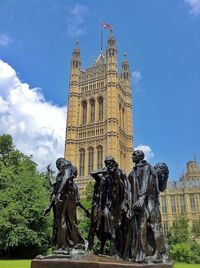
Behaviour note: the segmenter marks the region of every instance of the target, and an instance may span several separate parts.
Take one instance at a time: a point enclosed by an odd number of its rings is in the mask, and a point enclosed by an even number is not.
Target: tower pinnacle
[[[122,69],[121,78],[125,80],[129,80],[130,78],[130,71],[129,64],[127,59],[127,55],[125,52],[123,56],[125,57],[124,58],[122,64]]]
[[[71,73],[73,69],[79,69],[80,71],[81,65],[81,59],[80,54],[79,43],[80,42],[76,41],[76,45],[74,49],[73,50],[71,61]]]

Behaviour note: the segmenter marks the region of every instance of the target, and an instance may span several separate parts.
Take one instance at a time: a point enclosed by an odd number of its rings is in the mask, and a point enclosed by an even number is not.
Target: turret
[[[113,35],[112,30],[111,30],[107,41],[106,56],[106,60],[108,71],[113,71],[118,72],[117,59],[117,53],[116,40],[114,36]]]
[[[68,100],[68,110],[66,134],[65,154],[65,158],[71,161],[76,165],[76,155],[74,152],[74,145],[77,139],[77,133],[75,129],[77,127],[79,120],[79,113],[78,115],[79,107],[78,97],[79,89],[79,85],[81,69],[81,62],[79,44],[80,43],[76,42],[76,46],[73,51],[71,60],[70,73],[69,91]]]
[[[117,159],[120,159],[119,140],[118,132],[119,126],[119,116],[118,85],[118,75],[117,54],[116,41],[114,36],[113,35],[111,30],[107,41],[106,56],[106,69],[107,67],[106,80],[107,87],[106,94],[106,101],[108,105],[107,106],[106,112],[107,122],[107,149],[109,153]]]
[[[76,81],[77,83],[78,81],[80,76],[81,64],[80,52],[78,40],[76,43],[76,46],[73,51],[71,61],[71,65],[70,70],[71,68],[70,77],[70,82]]]
[[[124,53],[124,58],[122,64],[121,81],[122,79],[123,84],[125,87],[125,88],[130,90],[131,82],[130,70],[129,65],[127,58],[126,53]]]

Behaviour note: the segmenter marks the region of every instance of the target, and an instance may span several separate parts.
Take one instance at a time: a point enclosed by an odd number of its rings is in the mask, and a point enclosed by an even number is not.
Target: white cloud
[[[187,3],[190,7],[190,13],[195,15],[199,15],[200,13],[200,0],[184,0],[186,4]]]
[[[54,162],[57,157],[63,156],[64,150],[64,144],[66,121],[66,107],[59,107],[46,101],[40,90],[37,88],[30,88],[27,83],[22,83],[17,76],[15,70],[8,64],[0,60],[0,134],[8,133],[12,135],[16,148],[28,155],[33,155],[33,159],[38,165],[40,171],[45,170],[48,163]]]
[[[141,92],[145,91],[143,89],[142,76],[140,71],[138,70],[134,70],[131,75],[132,76],[132,80],[133,90],[134,90],[141,93]]]
[[[138,146],[133,149],[136,150],[141,150],[143,151],[145,155],[145,159],[148,160],[154,157],[154,153],[153,153],[151,148],[149,147],[151,146],[139,144]]]
[[[13,40],[6,34],[0,34],[0,46],[8,46]]]
[[[67,18],[67,31],[68,35],[75,37],[77,37],[86,33],[87,29],[85,22],[86,19],[89,15],[89,10],[85,5],[77,3],[77,4],[68,11]]]
[[[136,70],[132,72],[132,77],[134,85],[135,84],[139,84],[140,83],[142,78],[141,73],[140,71]]]

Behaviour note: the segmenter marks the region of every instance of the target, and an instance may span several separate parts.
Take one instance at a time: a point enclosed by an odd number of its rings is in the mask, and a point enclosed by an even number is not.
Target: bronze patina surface
[[[87,256],[77,259],[68,259],[64,258],[46,259],[41,260],[37,259],[34,259],[31,264],[31,268],[113,268],[146,268],[172,268],[172,263],[158,263],[160,264],[151,263],[147,264],[143,263],[141,264],[123,260],[111,257],[105,256],[97,256],[93,254],[88,254]]]

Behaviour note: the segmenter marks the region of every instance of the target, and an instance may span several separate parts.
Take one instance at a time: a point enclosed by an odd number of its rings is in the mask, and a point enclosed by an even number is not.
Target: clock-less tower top
[[[113,156],[119,164],[119,166],[128,173],[132,168],[132,163],[131,156],[133,149],[132,105],[131,88],[131,80],[129,64],[126,56],[124,56],[121,73],[118,70],[118,65],[116,39],[111,31],[107,41],[106,55],[105,57],[102,51],[92,66],[84,70],[81,69],[81,59],[79,46],[78,42],[73,51],[71,61],[69,89],[67,120],[65,147],[65,158],[71,161],[78,168],[78,184],[81,192],[83,191],[90,177],[89,175],[92,170],[102,168],[104,159],[108,155]]]

